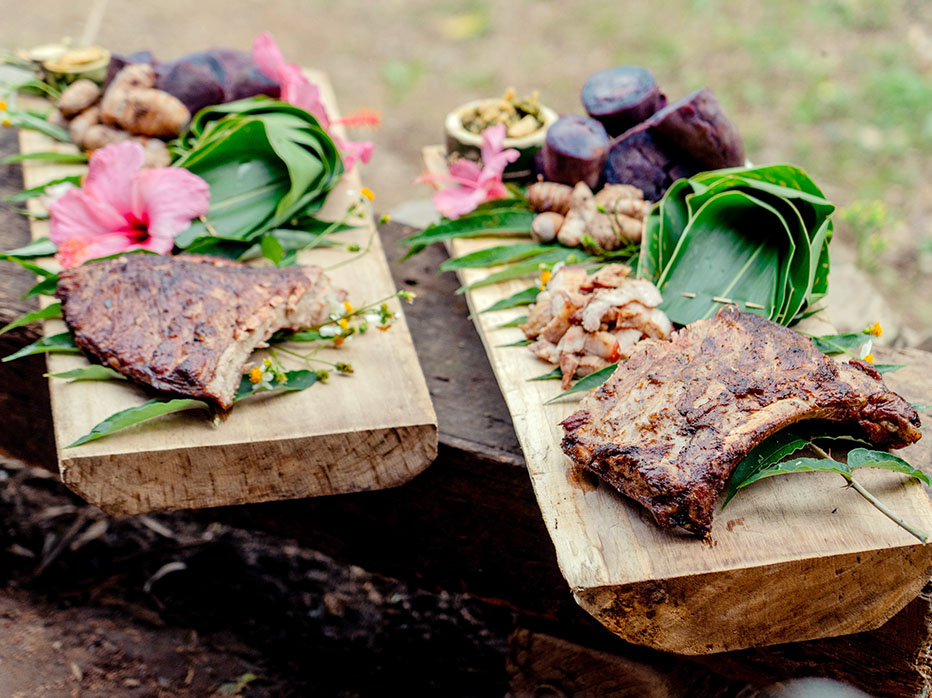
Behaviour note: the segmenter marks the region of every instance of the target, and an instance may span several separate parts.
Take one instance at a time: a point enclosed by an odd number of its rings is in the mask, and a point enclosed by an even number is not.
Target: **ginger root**
[[[136,88],[114,91],[112,87],[107,92],[102,103],[102,118],[105,123],[116,123],[131,134],[140,135],[169,137],[178,135],[190,119],[190,113],[181,101],[166,92],[152,88]]]
[[[83,148],[85,135],[88,129],[92,126],[100,123],[100,108],[97,106],[92,106],[79,114],[72,119],[68,128],[70,137],[76,146]]]
[[[57,104],[58,109],[64,117],[71,118],[96,103],[102,94],[98,85],[89,79],[82,78],[77,80],[62,92]]]
[[[526,196],[533,210],[537,212],[543,212],[552,211],[565,216],[569,210],[572,204],[573,188],[567,185],[555,182],[538,182],[527,187]]]
[[[640,242],[643,229],[643,220],[652,205],[645,201],[641,190],[629,185],[608,185],[595,195],[583,181],[573,188],[552,182],[539,182],[528,187],[528,199],[534,209],[540,212],[532,224],[532,237],[539,242],[550,242],[555,230],[557,242],[570,247],[580,246],[587,235],[599,249],[610,251],[620,248],[623,244]],[[565,216],[561,216],[558,211],[565,207]]]
[[[84,134],[81,146],[84,151],[93,151],[104,147],[110,145],[123,142],[130,139],[130,134],[116,127],[104,124],[96,124],[88,127]]]

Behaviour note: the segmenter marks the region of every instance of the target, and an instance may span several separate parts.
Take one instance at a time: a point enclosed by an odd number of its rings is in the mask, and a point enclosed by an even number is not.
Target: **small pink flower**
[[[504,123],[487,128],[482,132],[481,167],[471,160],[459,159],[450,164],[448,175],[423,175],[419,181],[432,184],[452,182],[454,186],[443,189],[433,196],[432,202],[435,208],[440,214],[448,218],[456,218],[472,211],[484,202],[507,197],[508,192],[502,180],[502,175],[507,164],[515,161],[520,156],[516,149],[502,149],[506,133]]]
[[[64,268],[76,266],[90,259],[142,248],[164,255],[172,250],[174,237],[189,227],[191,220],[206,213],[209,206],[209,188],[204,180],[185,169],[172,167],[143,170],[144,150],[140,143],[124,142],[96,150],[91,157],[83,188],[70,189],[50,205],[50,239],[58,246],[57,259]]]
[[[281,100],[306,111],[315,117],[325,130],[330,131],[331,121],[321,100],[319,88],[311,83],[297,64],[285,62],[282,53],[270,33],[265,32],[254,40],[252,52],[254,60],[264,74],[279,83]],[[367,141],[353,142],[340,139],[331,133],[331,137],[341,152],[347,171],[351,170],[356,160],[368,163],[372,155],[374,144]],[[346,124],[353,125],[348,120]]]

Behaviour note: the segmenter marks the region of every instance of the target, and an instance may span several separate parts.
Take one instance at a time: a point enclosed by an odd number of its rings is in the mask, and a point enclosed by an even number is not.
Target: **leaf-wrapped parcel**
[[[192,252],[209,252],[234,256],[249,249],[265,231],[290,228],[320,211],[329,192],[339,181],[345,169],[336,145],[315,117],[301,109],[272,99],[259,97],[206,108],[195,115],[187,131],[174,144],[176,159],[173,165],[184,167],[203,178],[210,185],[211,203],[205,221],[194,221],[191,227],[176,239],[176,244]]]
[[[683,325],[714,315],[725,303],[732,302],[745,311],[761,315],[786,326],[791,323],[800,311],[826,294],[829,268],[828,246],[833,228],[829,217],[835,208],[806,174],[790,164],[754,168],[734,168],[703,173],[675,183],[648,216],[638,264],[638,275],[655,283],[664,295],[663,309],[674,323]]]

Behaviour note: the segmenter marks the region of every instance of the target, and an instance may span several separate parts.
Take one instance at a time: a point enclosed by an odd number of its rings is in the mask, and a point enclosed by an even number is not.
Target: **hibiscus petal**
[[[170,253],[173,247],[173,238],[150,236],[145,242],[131,245],[128,249],[133,250],[141,249],[146,250],[160,254],[166,254]]]
[[[297,65],[293,64],[285,64],[280,75],[282,100],[296,107],[303,109],[314,116],[320,123],[323,128],[328,129],[330,125],[329,117],[321,100],[319,88],[310,82]]]
[[[209,207],[210,194],[207,183],[196,175],[182,168],[169,167],[153,169],[141,172],[133,179],[133,214],[139,220],[145,222],[150,236],[173,240],[176,235],[188,228],[192,219],[205,214]]]
[[[132,196],[131,182],[134,175],[141,170],[145,156],[143,145],[128,140],[122,143],[110,145],[95,151],[90,158],[88,174],[84,183],[84,189],[92,198],[109,203],[118,213],[125,214],[131,210]]]
[[[272,35],[268,32],[265,32],[256,37],[253,43],[252,50],[252,55],[253,59],[263,73],[276,81],[281,82],[281,72],[285,64],[283,56]]]
[[[371,141],[345,141],[335,138],[334,141],[341,153],[347,173],[351,170],[356,160],[359,159],[364,163],[368,163],[373,155],[374,145]]]
[[[49,237],[57,246],[71,239],[85,239],[108,234],[125,226],[125,218],[106,202],[98,201],[79,188],[68,191],[50,205],[49,209],[50,219],[50,228]]]
[[[69,268],[80,265],[89,260],[114,255],[134,248],[129,238],[125,235],[117,233],[109,233],[92,238],[72,238],[67,240],[60,245],[55,256],[60,265],[64,268]]]
[[[479,165],[474,161],[464,158],[460,158],[449,164],[449,171],[450,175],[462,180],[466,180],[474,182],[478,182],[481,172]]]
[[[489,127],[482,131],[481,157],[483,164],[487,166],[494,156],[502,151],[504,142],[506,135],[506,129],[505,124],[502,123]]]
[[[472,211],[485,200],[486,191],[474,187],[458,186],[448,188],[436,193],[432,199],[434,207],[440,214],[448,218],[456,218]]]

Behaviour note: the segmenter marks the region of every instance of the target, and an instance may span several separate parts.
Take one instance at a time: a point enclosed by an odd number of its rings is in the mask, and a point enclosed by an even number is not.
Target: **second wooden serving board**
[[[559,445],[564,432],[558,424],[577,408],[573,398],[544,405],[560,392],[559,381],[528,381],[551,369],[524,347],[503,347],[524,337],[520,329],[500,326],[526,313],[526,308],[480,313],[494,303],[527,287],[527,280],[482,287],[467,292],[468,305],[514,422],[543,518],[555,547],[559,566],[579,604],[608,628],[627,641],[675,653],[698,655],[861,632],[878,627],[917,595],[932,574],[932,544],[922,544],[859,497],[834,473],[809,473],[763,480],[742,491],[724,511],[716,510],[711,539],[704,542],[679,531],[659,529],[648,512],[607,485],[575,476]],[[889,471],[861,470],[857,476],[877,497],[910,523],[932,534],[932,504],[920,483]],[[897,352],[878,350],[878,361],[909,365],[885,376],[888,386],[913,403],[932,403],[932,354],[919,351]],[[925,438],[898,453],[926,471],[932,464],[932,436],[924,428]],[[451,256],[459,256],[500,243],[502,239],[465,239],[452,241]],[[443,149],[433,146],[423,152],[429,171],[442,171],[446,167]],[[466,286],[487,276],[488,270],[460,270],[459,280]],[[932,422],[932,413],[925,411],[924,422]]]

